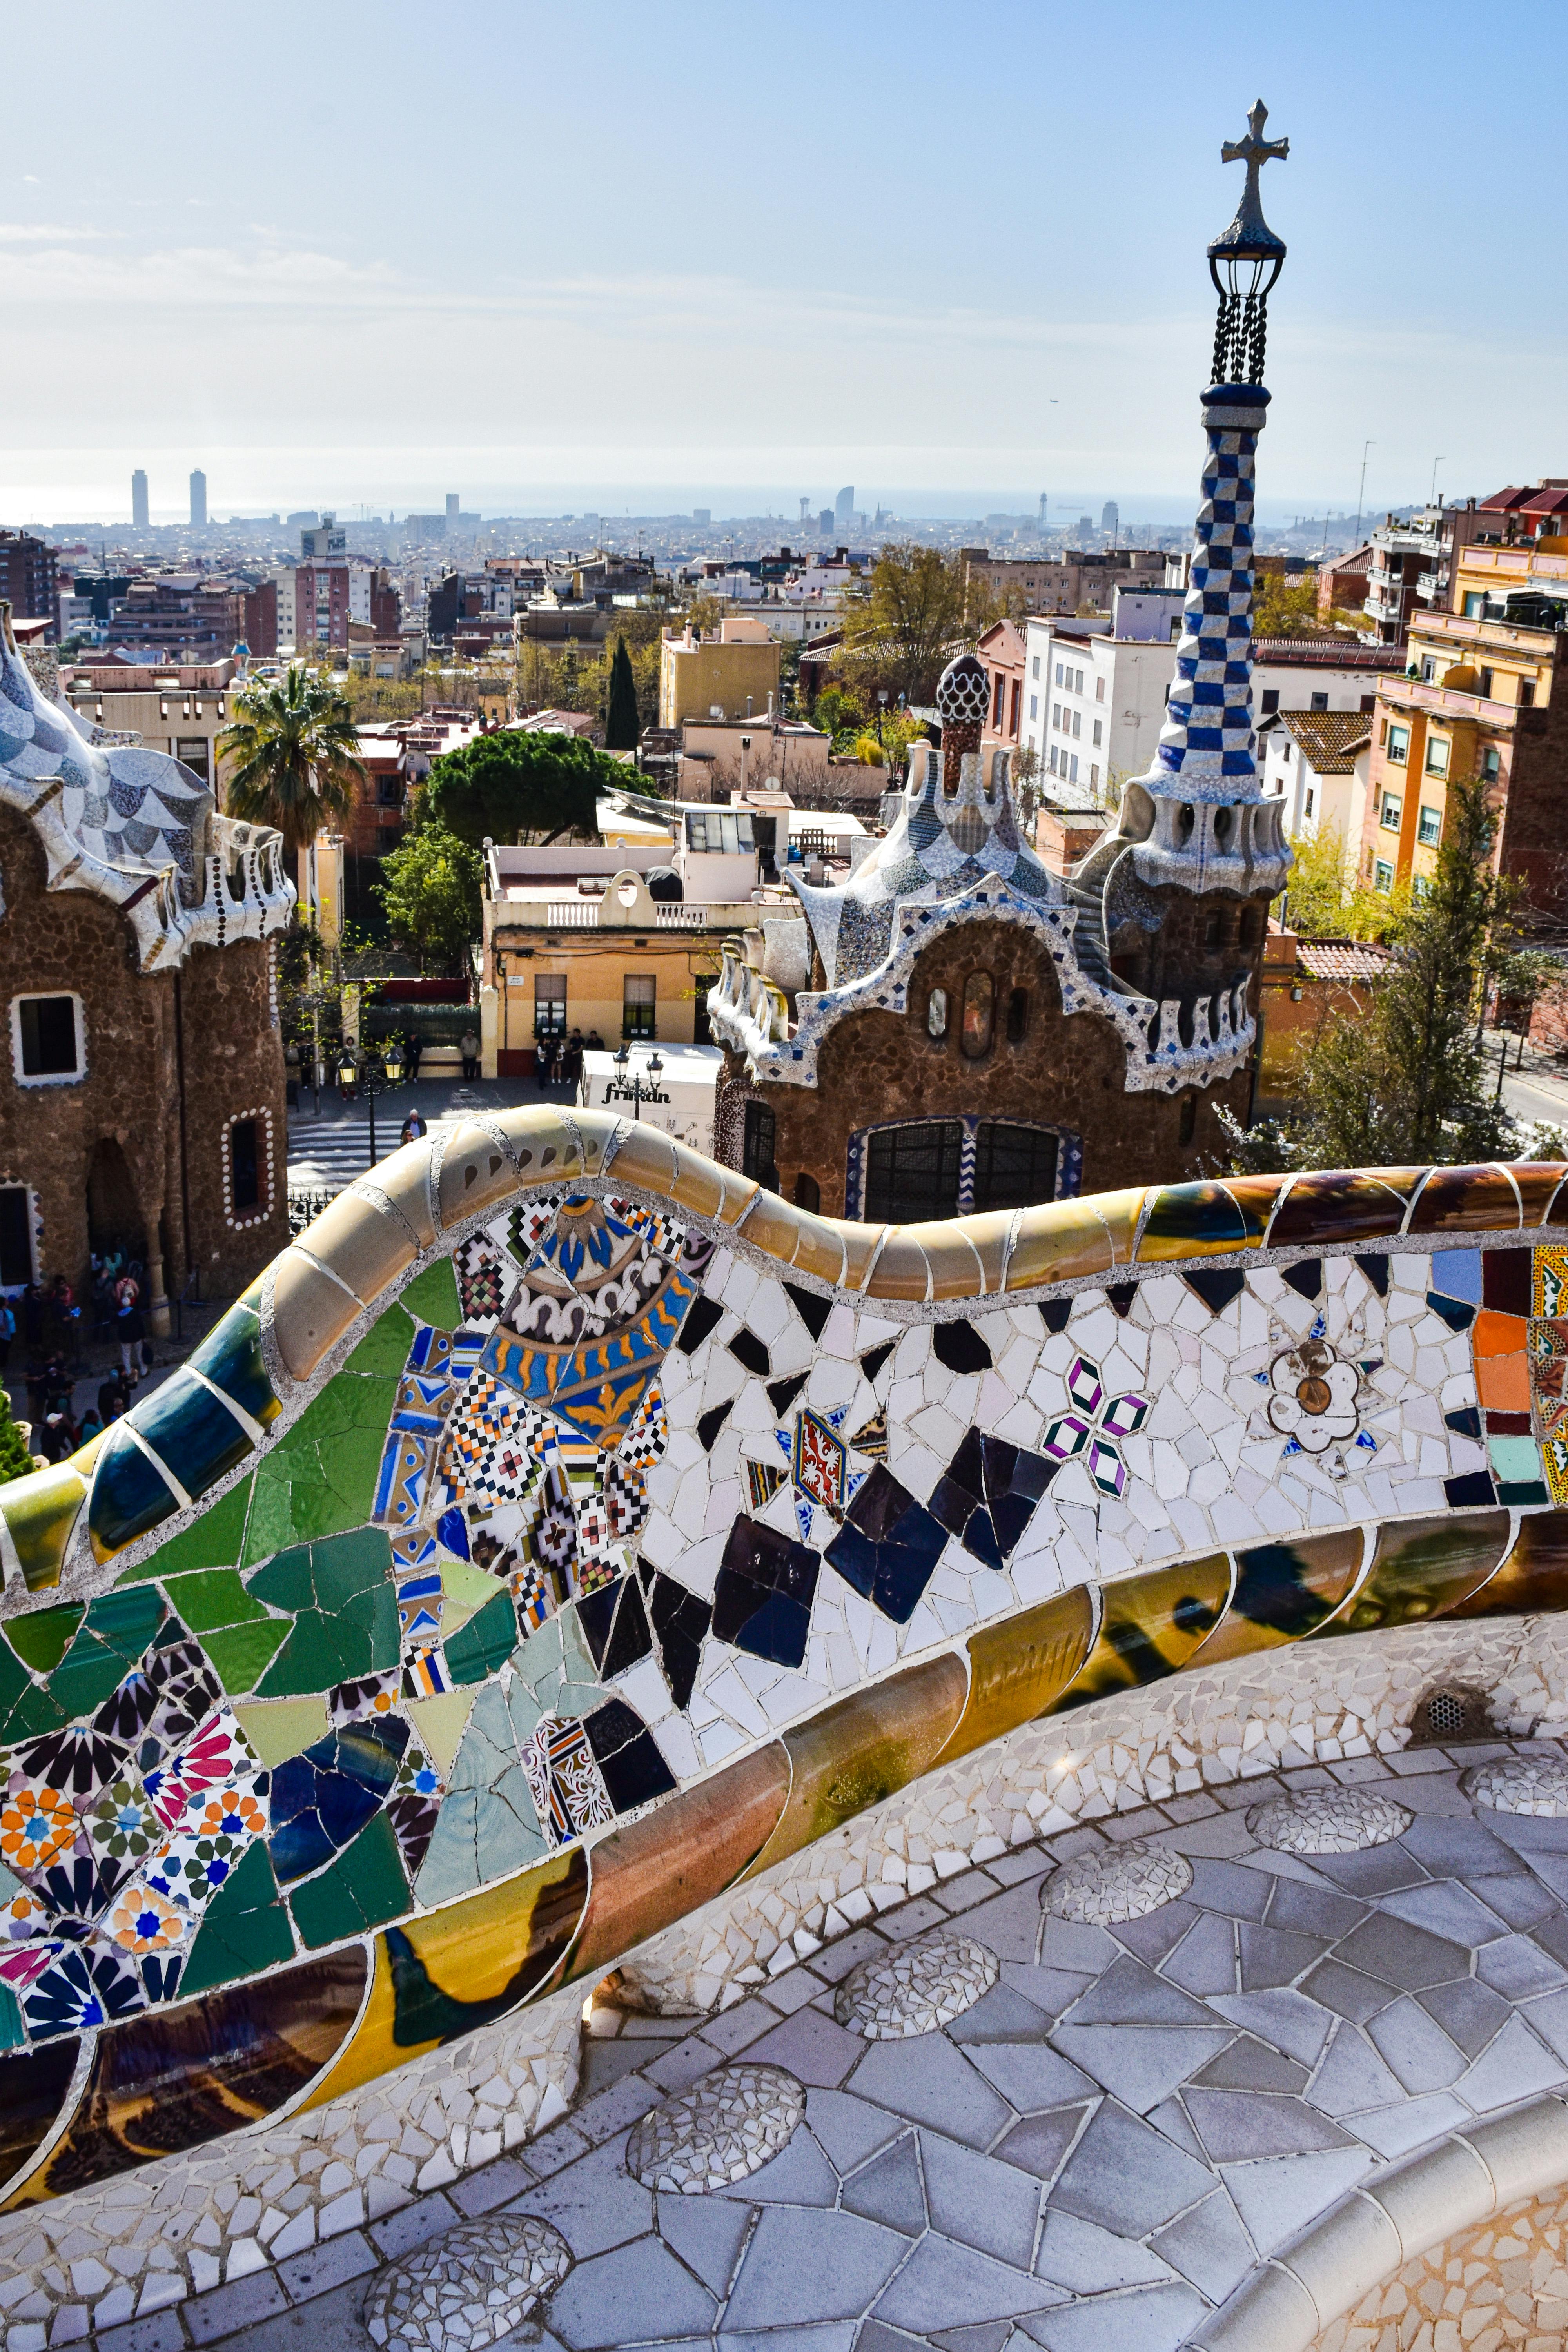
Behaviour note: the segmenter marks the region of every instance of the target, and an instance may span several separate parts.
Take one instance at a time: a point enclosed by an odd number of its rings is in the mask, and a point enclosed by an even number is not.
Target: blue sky
[[[327,500],[418,506],[457,488],[468,506],[794,505],[854,481],[860,500],[929,509],[1118,497],[1124,513],[1183,512],[1191,500],[1213,308],[1202,248],[1232,215],[1242,174],[1217,153],[1260,93],[1291,157],[1264,172],[1265,208],[1291,251],[1274,301],[1260,496],[1270,512],[1354,506],[1365,439],[1368,508],[1425,497],[1433,475],[1452,496],[1568,467],[1559,107],[1568,65],[1568,10],[1527,0],[1486,11],[1437,0],[1208,12],[1147,0],[940,7],[922,0],[535,6],[531,1],[277,0],[261,14],[187,5],[77,5],[8,14],[6,136],[0,152],[0,297],[9,358],[0,375],[0,520],[129,512],[129,467],[147,464],[155,510],[182,511],[188,467],[205,465],[215,513]]]

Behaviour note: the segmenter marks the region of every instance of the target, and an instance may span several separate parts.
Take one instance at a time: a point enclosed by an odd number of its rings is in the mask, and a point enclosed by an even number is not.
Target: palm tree
[[[355,726],[348,706],[316,672],[291,664],[281,682],[256,683],[234,697],[235,719],[218,740],[218,753],[238,761],[226,786],[226,814],[240,819],[278,828],[290,855],[309,848],[318,834],[348,813],[357,786],[369,773],[357,753]]]

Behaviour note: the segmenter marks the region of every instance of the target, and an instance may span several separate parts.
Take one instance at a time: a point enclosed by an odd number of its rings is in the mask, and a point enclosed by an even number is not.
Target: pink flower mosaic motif
[[[1150,1401],[1131,1391],[1110,1397],[1098,1362],[1079,1354],[1070,1367],[1066,1381],[1071,1410],[1049,1423],[1042,1442],[1045,1454],[1060,1463],[1081,1458],[1098,1492],[1119,1499],[1125,1490],[1127,1473],[1121,1451],[1121,1442],[1140,1430],[1150,1410]]]
[[[250,1749],[231,1710],[224,1707],[206,1720],[189,1741],[145,1776],[143,1787],[159,1820],[171,1831],[186,1825],[186,1816],[205,1792],[247,1779],[258,1769],[258,1761]]]

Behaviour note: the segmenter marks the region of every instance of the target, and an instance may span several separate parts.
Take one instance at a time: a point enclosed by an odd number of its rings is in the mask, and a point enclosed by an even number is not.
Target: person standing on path
[[[470,1028],[465,1032],[460,1041],[459,1049],[462,1058],[462,1075],[465,1080],[478,1079],[479,1074],[481,1045],[478,1034]]]

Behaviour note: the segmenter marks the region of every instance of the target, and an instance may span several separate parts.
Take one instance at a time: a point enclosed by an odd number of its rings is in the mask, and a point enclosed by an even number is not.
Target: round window
[[[969,976],[964,987],[962,1030],[962,1050],[968,1058],[979,1058],[990,1050],[994,1028],[994,988],[990,974],[976,971]]]

